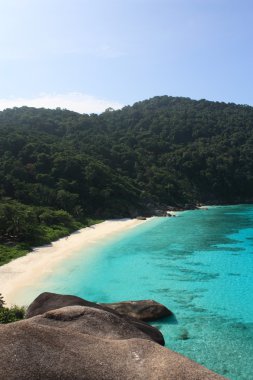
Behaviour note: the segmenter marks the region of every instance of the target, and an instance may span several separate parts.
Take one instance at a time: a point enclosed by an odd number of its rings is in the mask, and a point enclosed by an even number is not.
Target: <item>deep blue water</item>
[[[52,274],[46,278],[35,288],[25,291],[32,298],[45,290],[63,293],[74,294],[93,301],[102,302],[110,302],[134,299],[154,299],[164,304],[174,312],[175,319],[162,320],[153,324],[160,328],[165,337],[167,347],[179,352],[215,371],[231,379],[238,380],[253,380],[253,205],[239,205],[238,206],[210,207],[208,211],[202,210],[182,212],[175,218],[156,218],[111,240],[107,240],[91,249],[76,254]]]

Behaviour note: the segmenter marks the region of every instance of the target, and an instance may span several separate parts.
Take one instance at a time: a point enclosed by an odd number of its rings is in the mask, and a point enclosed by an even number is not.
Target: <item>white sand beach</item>
[[[49,245],[36,248],[31,252],[26,255],[0,267],[0,292],[3,296],[6,302],[6,305],[9,306],[15,303],[15,293],[24,287],[31,285],[40,279],[44,274],[52,272],[55,267],[63,260],[65,260],[73,254],[73,253],[102,241],[106,238],[109,238],[128,229],[133,228],[145,222],[145,220],[129,219],[122,219],[118,220],[110,220],[88,227],[82,229],[68,236],[58,240]]]

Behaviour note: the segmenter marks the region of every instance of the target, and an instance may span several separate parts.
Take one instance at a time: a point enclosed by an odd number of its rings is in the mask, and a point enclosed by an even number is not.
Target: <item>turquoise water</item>
[[[207,210],[181,212],[177,218],[156,218],[115,238],[93,247],[87,256],[87,251],[77,253],[52,275],[50,275],[34,288],[25,291],[30,294],[31,299],[42,291],[51,291],[72,294],[97,302],[109,302],[133,299],[154,299],[164,304],[175,313],[175,319],[162,320],[153,324],[162,330],[168,347],[185,355],[228,378],[236,380],[253,380],[253,205],[239,205],[238,206],[212,207]]]

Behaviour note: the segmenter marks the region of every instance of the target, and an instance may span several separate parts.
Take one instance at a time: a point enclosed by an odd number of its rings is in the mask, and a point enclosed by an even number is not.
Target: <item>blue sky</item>
[[[82,112],[100,112],[109,106],[116,108],[158,95],[186,96],[196,99],[205,99],[253,105],[253,1],[248,0],[5,0],[0,0],[0,109],[23,104],[37,106],[70,108]]]

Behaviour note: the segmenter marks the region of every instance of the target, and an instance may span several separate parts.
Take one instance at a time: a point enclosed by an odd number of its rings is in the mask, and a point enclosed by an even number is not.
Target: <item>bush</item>
[[[11,308],[4,307],[5,302],[1,293],[0,294],[0,323],[4,324],[17,321],[23,319],[25,314],[25,308],[23,307],[16,306],[16,305],[11,307]]]
[[[9,308],[3,307],[0,308],[0,324],[5,324],[17,321],[23,319],[25,314],[25,307],[13,306]]]

